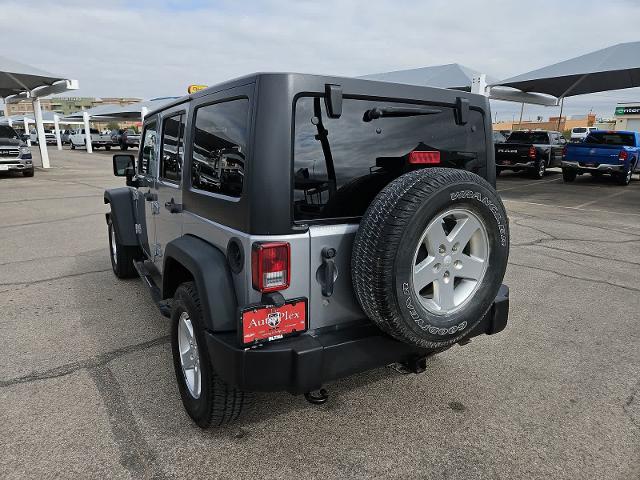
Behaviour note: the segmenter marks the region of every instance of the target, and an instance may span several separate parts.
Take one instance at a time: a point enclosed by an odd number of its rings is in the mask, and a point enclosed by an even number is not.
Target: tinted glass
[[[17,133],[12,128],[8,126],[4,126],[0,125],[0,138],[8,138],[12,139],[16,137],[17,137]]]
[[[531,132],[517,131],[519,132],[514,132],[508,137],[507,142],[512,143],[523,143],[548,144],[549,142],[548,134],[544,132]]]
[[[142,144],[140,171],[142,173],[149,173],[153,174],[155,171],[157,161],[156,154],[156,146],[158,141],[157,134],[157,126],[155,121],[148,123],[144,132],[144,140]]]
[[[191,178],[193,188],[214,193],[237,197],[241,195],[243,186],[248,123],[248,109],[249,103],[247,99],[239,99],[198,108],[195,113],[195,126],[192,157]]]
[[[183,142],[184,132],[184,115],[179,115],[163,119],[163,139],[161,161],[160,177],[175,182],[180,182],[182,169],[184,150]]]
[[[582,127],[578,127],[573,129],[573,133],[583,133],[587,132],[587,129]]]
[[[294,167],[294,220],[317,220],[361,216],[377,193],[390,181],[402,173],[402,169],[409,169],[408,156],[411,151],[439,151],[443,166],[462,167],[471,160],[479,165],[486,165],[484,120],[481,112],[470,110],[467,126],[456,125],[454,109],[446,107],[429,107],[413,104],[353,99],[344,98],[342,116],[336,119],[328,118],[323,98],[302,97],[296,102],[295,111]],[[365,112],[386,107],[411,111],[433,112],[429,114],[383,117],[365,121]]]
[[[591,132],[585,140],[585,143],[596,144],[602,144],[626,146],[635,146],[634,134],[613,132]]]

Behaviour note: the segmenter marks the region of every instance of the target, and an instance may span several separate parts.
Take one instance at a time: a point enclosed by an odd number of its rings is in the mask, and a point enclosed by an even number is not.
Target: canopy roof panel
[[[26,91],[30,91],[36,88],[44,86],[49,86],[55,83],[66,79],[65,77],[53,74],[19,62],[0,56],[0,97],[5,97]]]
[[[615,45],[503,80],[492,84],[492,86],[506,86],[516,88],[525,92],[534,92],[552,95],[558,98],[577,95],[636,87],[640,86],[640,42],[629,42]]]
[[[178,97],[163,97],[135,103],[128,105],[121,106],[116,104],[104,105],[85,110],[92,119],[99,120],[140,120],[143,108],[149,112],[175,100]],[[69,115],[65,118],[70,120],[83,119],[83,111],[79,111]]]
[[[363,79],[375,80],[406,84],[420,86],[425,86],[463,90],[470,91],[473,78],[478,76],[481,72],[460,64],[452,63],[453,64],[440,65],[404,70],[373,74],[359,77]],[[487,76],[487,82],[490,83],[497,81],[497,79]]]

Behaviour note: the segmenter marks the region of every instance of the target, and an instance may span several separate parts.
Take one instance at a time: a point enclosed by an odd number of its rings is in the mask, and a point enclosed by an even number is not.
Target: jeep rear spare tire
[[[466,336],[488,311],[497,294],[506,269],[509,247],[509,232],[505,209],[495,189],[479,176],[467,171],[442,168],[431,168],[410,172],[398,178],[385,187],[374,200],[363,217],[355,238],[352,261],[353,284],[358,299],[366,315],[383,330],[398,340],[425,348],[440,348],[454,343]]]

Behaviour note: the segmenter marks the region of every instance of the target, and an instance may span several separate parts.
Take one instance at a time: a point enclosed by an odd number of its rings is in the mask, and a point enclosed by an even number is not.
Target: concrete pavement
[[[52,170],[37,170],[34,178],[0,175],[0,452],[0,478],[311,478],[550,479],[640,479],[640,187],[637,176],[628,188],[607,181],[581,177],[573,184],[563,184],[557,171],[538,181],[507,173],[498,181],[511,221],[512,249],[505,283],[511,287],[510,323],[505,332],[452,349],[432,359],[425,374],[403,376],[385,368],[328,385],[331,398],[324,407],[313,406],[286,393],[257,395],[255,408],[240,423],[227,428],[202,431],[184,414],[175,383],[168,339],[168,326],[139,280],[119,281],[110,270],[102,191],[124,183],[111,175],[111,154],[51,150]]]

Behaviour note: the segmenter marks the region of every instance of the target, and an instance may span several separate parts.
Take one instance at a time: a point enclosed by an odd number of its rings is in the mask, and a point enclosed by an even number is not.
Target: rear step
[[[134,266],[138,274],[146,284],[150,291],[153,300],[156,304],[163,316],[170,318],[171,314],[171,308],[168,301],[161,299],[161,290],[156,284],[144,261],[134,261]]]

